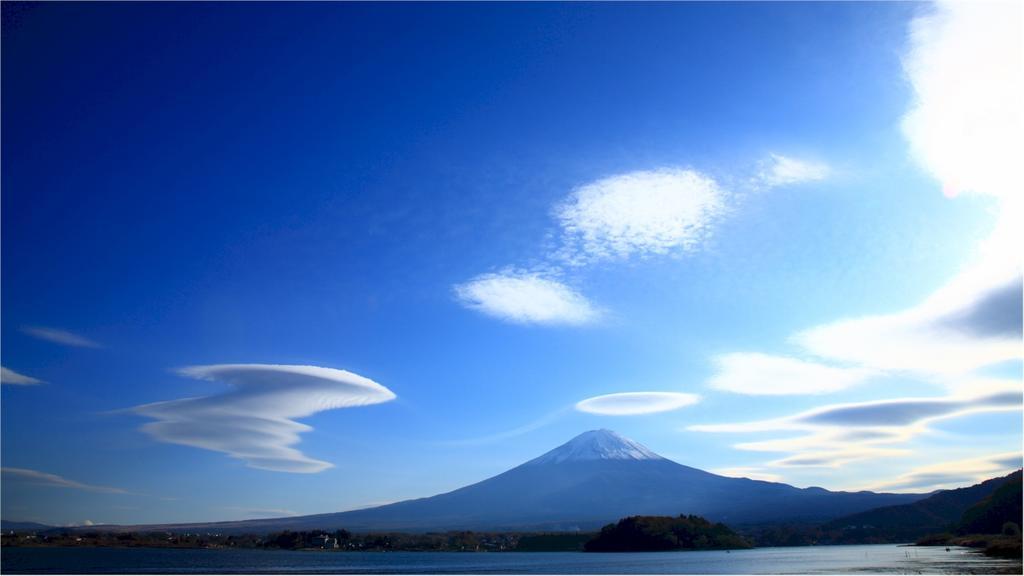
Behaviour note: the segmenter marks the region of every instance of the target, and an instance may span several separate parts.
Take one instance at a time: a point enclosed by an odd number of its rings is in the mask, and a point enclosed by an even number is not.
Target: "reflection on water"
[[[509,574],[815,574],[838,573],[941,574],[1021,574],[1021,561],[988,558],[964,548],[914,547],[892,545],[788,547],[749,550],[613,554],[496,552],[489,553],[389,552],[302,552],[246,550],[201,550],[82,548],[5,548],[2,552],[3,573],[165,573],[182,574],[205,573],[320,573]]]

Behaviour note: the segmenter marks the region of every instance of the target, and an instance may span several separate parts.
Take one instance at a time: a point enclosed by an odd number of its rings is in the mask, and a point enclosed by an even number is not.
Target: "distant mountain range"
[[[1009,521],[1021,522],[1021,470],[1004,477],[994,478],[972,486],[939,492],[931,496],[909,504],[883,507],[840,518],[825,524],[822,528],[826,530],[843,530],[847,537],[877,538],[892,541],[913,541],[930,534],[945,533],[969,534],[974,533],[999,533],[1004,522]]]
[[[636,442],[608,430],[588,431],[543,455],[496,476],[444,494],[360,510],[295,517],[209,523],[137,526],[95,527],[105,529],[191,531],[230,533],[265,533],[284,530],[343,529],[360,532],[379,531],[516,530],[592,530],[627,516],[696,514],[729,525],[788,521],[821,522],[879,507],[906,504],[925,498],[924,494],[891,494],[867,492],[834,492],[816,487],[801,489],[786,484],[720,476],[668,460]]]

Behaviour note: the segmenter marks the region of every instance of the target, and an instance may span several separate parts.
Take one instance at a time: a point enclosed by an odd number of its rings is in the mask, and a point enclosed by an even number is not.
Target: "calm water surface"
[[[70,548],[4,548],[0,557],[0,570],[6,574],[29,573],[137,573],[141,574],[250,573],[521,574],[811,574],[834,573],[948,574],[1021,574],[1021,561],[990,559],[964,548],[906,547],[891,545],[864,545],[785,548],[764,548],[731,552],[717,551],[606,554],[562,553],[323,552],[233,550]]]

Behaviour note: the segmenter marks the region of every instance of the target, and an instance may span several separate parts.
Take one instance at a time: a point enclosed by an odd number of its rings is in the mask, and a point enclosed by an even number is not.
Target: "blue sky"
[[[592,428],[611,428],[681,463],[721,473],[842,489],[922,491],[971,483],[1021,466],[1020,175],[1012,169],[1022,150],[1020,6],[906,3],[458,4],[3,4],[2,359],[3,518],[62,524],[221,520],[344,510],[450,490],[501,472]]]

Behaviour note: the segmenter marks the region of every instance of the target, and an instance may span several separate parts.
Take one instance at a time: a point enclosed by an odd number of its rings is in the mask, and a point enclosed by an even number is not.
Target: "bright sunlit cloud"
[[[624,258],[634,255],[665,254],[675,249],[690,250],[697,248],[708,235],[713,221],[725,211],[725,193],[713,179],[692,169],[666,168],[658,170],[632,172],[608,177],[581,186],[573,191],[569,198],[555,209],[555,215],[561,225],[565,244],[563,258],[570,263],[579,264],[601,259]]]
[[[221,452],[245,461],[249,467],[283,472],[316,473],[332,467],[331,463],[311,458],[291,446],[300,441],[299,434],[311,431],[311,427],[294,420],[322,411],[369,405],[394,400],[395,394],[380,384],[351,372],[323,367],[255,364],[227,364],[183,368],[178,372],[187,377],[228,383],[232,389],[217,395],[160,402],[134,407],[132,411],[156,420],[143,426],[145,432],[160,441]]]
[[[619,416],[648,414],[676,410],[683,407],[695,404],[700,401],[700,397],[695,394],[671,392],[630,392],[628,393],[617,393],[598,396],[585,399],[577,403],[575,407],[578,411],[595,414]]]
[[[529,273],[505,272],[494,274],[485,274],[453,288],[459,302],[465,306],[508,322],[524,324],[545,324],[582,325],[594,322],[600,318],[600,311],[581,294],[561,282]]]
[[[44,383],[43,381],[26,375],[21,374],[0,365],[0,384],[29,386],[27,385],[36,385]]]
[[[19,482],[44,486],[81,490],[91,492],[121,494],[128,494],[126,490],[114,487],[88,484],[68,479],[58,475],[24,468],[0,467],[4,482]]]
[[[826,394],[849,388],[869,378],[873,373],[869,370],[853,368],[839,368],[792,358],[758,353],[731,353],[718,356],[714,359],[718,372],[707,382],[710,387],[720,390],[751,395]]]
[[[966,2],[944,1],[933,4],[928,13],[914,20],[910,36],[910,50],[904,61],[904,68],[915,93],[915,102],[902,123],[915,158],[941,182],[947,195],[970,192],[1006,197],[1018,197],[1024,189],[1020,160],[1024,155],[1024,58],[1024,41],[1021,33],[1022,5],[1018,2],[1005,1]]]
[[[99,348],[103,347],[99,343],[66,330],[61,329],[33,326],[26,326],[21,329],[22,332],[39,339],[66,346],[88,348]]]
[[[753,185],[758,188],[769,188],[825,180],[831,173],[830,167],[824,163],[784,156],[776,154],[771,154],[768,160],[763,163],[761,170],[754,179]]]

